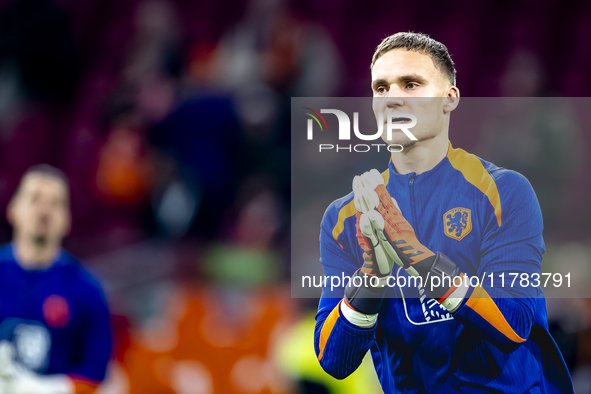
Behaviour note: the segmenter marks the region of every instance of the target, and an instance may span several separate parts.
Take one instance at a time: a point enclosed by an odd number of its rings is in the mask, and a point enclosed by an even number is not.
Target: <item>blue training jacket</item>
[[[402,282],[401,277],[409,278],[405,270],[395,265],[392,275],[400,286],[387,287],[377,324],[371,328],[361,328],[347,321],[339,310],[344,292],[343,287],[331,289],[329,280],[324,288],[316,317],[315,348],[318,359],[325,371],[337,378],[345,378],[358,367],[367,351],[371,352],[376,371],[385,393],[476,393],[483,392],[506,393],[573,393],[570,375],[560,352],[548,331],[545,301],[542,289],[541,263],[544,250],[542,214],[534,191],[525,177],[513,171],[498,167],[460,149],[450,146],[446,157],[430,171],[420,174],[397,174],[391,161],[388,170],[382,174],[388,191],[397,201],[404,216],[413,227],[420,242],[434,252],[441,252],[453,260],[467,276],[483,279],[478,283],[475,279],[460,307],[451,314],[419,286]],[[351,276],[361,265],[363,252],[356,240],[356,211],[351,193],[329,205],[322,221],[320,238],[321,260],[325,276]],[[513,282],[515,272],[521,275]]]
[[[104,379],[111,352],[111,334],[109,314],[106,301],[100,285],[80,264],[77,260],[65,251],[61,251],[60,257],[49,268],[42,270],[25,270],[15,260],[12,244],[7,244],[0,249],[0,341],[9,341],[14,345],[17,361],[32,371],[43,374],[66,374],[77,380],[86,380],[97,384]]]

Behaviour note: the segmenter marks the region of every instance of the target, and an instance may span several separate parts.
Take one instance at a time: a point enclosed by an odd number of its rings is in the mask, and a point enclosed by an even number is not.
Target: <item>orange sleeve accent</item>
[[[338,215],[337,223],[333,229],[332,234],[333,237],[342,249],[343,248],[342,244],[338,240],[338,236],[343,232],[344,228],[344,221],[348,218],[356,214],[356,209],[354,203],[354,198],[349,203],[342,207],[339,212]]]
[[[495,214],[499,228],[502,222],[502,212],[500,196],[495,181],[485,168],[479,158],[461,149],[453,149],[450,142],[447,156],[451,164],[456,170],[460,171],[466,180],[485,194],[494,209]]]
[[[472,309],[500,332],[513,342],[521,343],[526,341],[518,335],[509,324],[498,307],[483,287],[479,285],[473,292],[472,296],[470,298],[465,304]]]
[[[331,312],[325,321],[320,334],[319,347],[319,352],[318,361],[322,361],[321,360],[323,356],[325,347],[331,332],[337,320],[340,315],[340,306],[341,300]]]
[[[74,386],[74,390],[75,394],[92,394],[96,392],[99,388],[100,382],[92,380],[83,376],[79,375],[67,375],[72,382]]]
[[[98,386],[90,383],[86,382],[75,381],[74,384],[75,390],[75,394],[91,394],[95,393],[98,389]]]

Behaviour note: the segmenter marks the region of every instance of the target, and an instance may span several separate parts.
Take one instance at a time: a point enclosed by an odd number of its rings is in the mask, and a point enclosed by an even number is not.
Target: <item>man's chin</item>
[[[396,140],[390,141],[384,140],[385,143],[389,145],[399,145],[403,147],[403,149],[405,149],[413,147],[418,141],[414,140],[405,139],[403,140]]]

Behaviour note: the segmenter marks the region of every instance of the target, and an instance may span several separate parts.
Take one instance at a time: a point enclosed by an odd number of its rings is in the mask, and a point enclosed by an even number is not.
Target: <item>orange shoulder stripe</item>
[[[471,297],[465,304],[472,309],[478,314],[509,339],[514,342],[521,343],[526,341],[518,335],[509,324],[498,307],[483,287],[480,285],[475,288]]]
[[[381,174],[384,180],[384,184],[387,186],[389,179],[389,168],[382,172]]]
[[[502,210],[500,197],[496,183],[492,177],[484,167],[481,161],[474,155],[468,153],[461,149],[453,149],[450,143],[447,156],[451,164],[456,170],[460,171],[466,180],[477,188],[486,195],[494,210],[499,228],[502,222]]]
[[[334,228],[333,227],[332,235],[335,240],[341,248],[343,248],[342,244],[337,239],[344,230],[344,221],[348,218],[356,215],[356,209],[354,203],[354,199],[353,199],[339,210],[337,222]]]

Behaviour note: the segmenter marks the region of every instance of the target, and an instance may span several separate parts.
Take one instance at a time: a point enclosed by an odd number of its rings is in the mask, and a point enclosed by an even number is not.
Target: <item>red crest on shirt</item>
[[[70,319],[70,309],[69,305],[67,301],[64,297],[59,295],[54,294],[49,296],[44,300],[42,308],[43,315],[45,320],[50,327],[57,328],[61,328],[65,327],[68,323]]]

